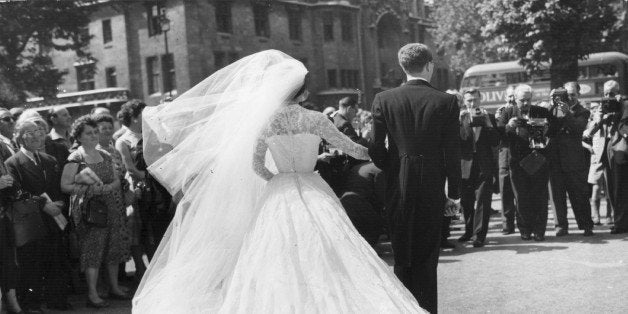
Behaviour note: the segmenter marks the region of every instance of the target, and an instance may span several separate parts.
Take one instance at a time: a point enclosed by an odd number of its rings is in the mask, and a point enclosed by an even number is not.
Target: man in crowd
[[[50,131],[47,137],[51,140],[63,144],[69,150],[71,146],[69,131],[71,126],[72,118],[70,114],[67,109],[63,107],[56,106],[49,110],[48,116],[48,120],[51,127]]]
[[[511,234],[515,232],[515,221],[516,211],[514,197],[510,177],[509,164],[510,152],[505,133],[499,133],[500,136],[498,150],[498,175],[500,194],[502,209],[502,234],[505,235]],[[515,104],[514,86],[509,86],[506,91],[506,104],[497,109],[495,116],[496,120],[502,115],[503,111],[507,109],[511,111]]]
[[[527,122],[532,118],[541,119],[546,119],[550,121],[550,132],[552,117],[547,109],[532,105],[532,88],[528,85],[523,84],[517,86],[514,93],[516,106],[505,108],[501,113],[497,122],[503,133],[510,153],[509,164],[511,181],[515,198],[517,214],[517,226],[523,240],[531,240],[533,233],[535,241],[544,241],[547,220],[548,186],[549,175],[548,170],[549,166],[543,155],[545,154],[544,149],[532,149],[531,147]]]
[[[486,236],[491,212],[491,199],[493,188],[493,182],[496,166],[493,154],[493,147],[498,144],[498,137],[487,112],[480,107],[480,93],[476,88],[464,92],[463,99],[466,109],[460,112],[461,162],[462,179],[461,190],[461,205],[463,209],[465,224],[465,232],[457,241],[462,242],[473,240],[473,247],[483,247]]]
[[[591,204],[594,224],[600,224],[600,206],[602,195],[601,195],[604,190],[606,201],[606,224],[613,224],[613,212],[611,203],[608,194],[604,172],[604,165],[606,164],[603,160],[606,138],[606,133],[604,128],[596,128],[596,130],[592,135],[590,132],[596,124],[600,123],[602,118],[601,103],[592,103],[591,110],[591,116],[589,120],[589,125],[583,136],[592,139],[589,147],[591,155],[589,172],[588,177],[588,183],[592,185]],[[604,83],[603,98],[617,98],[621,99],[619,84],[615,80],[610,80]]]
[[[12,140],[14,131],[15,121],[10,111],[5,108],[0,108],[0,155],[4,161],[5,160],[12,156],[17,150]]]
[[[550,169],[550,195],[555,212],[556,237],[568,235],[567,204],[566,199],[568,194],[574,215],[579,229],[584,230],[584,236],[592,236],[593,222],[591,218],[591,207],[589,201],[590,190],[587,180],[590,163],[590,154],[582,145],[582,135],[588,123],[590,112],[581,105],[578,100],[580,88],[578,82],[569,82],[564,85],[569,99],[567,103],[553,101],[552,108],[556,108],[552,114],[557,117],[555,121],[556,133],[549,140],[547,151],[549,160],[552,165]]]
[[[357,133],[352,125],[352,121],[353,121],[357,113],[357,103],[355,99],[351,97],[344,97],[339,102],[339,109],[333,117],[334,125],[344,134],[350,138],[355,142],[359,142],[359,137]]]

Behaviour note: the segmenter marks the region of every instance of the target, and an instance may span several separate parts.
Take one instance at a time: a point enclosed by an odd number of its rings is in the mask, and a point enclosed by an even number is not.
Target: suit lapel
[[[27,175],[32,177],[40,181],[45,181],[45,175],[43,166],[35,164],[32,160],[21,151],[19,153],[18,151],[20,164],[24,165],[24,167],[21,167],[24,171],[23,175]]]

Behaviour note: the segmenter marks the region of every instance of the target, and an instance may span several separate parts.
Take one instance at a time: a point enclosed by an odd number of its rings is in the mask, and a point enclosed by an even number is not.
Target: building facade
[[[363,107],[368,108],[375,93],[401,84],[405,77],[397,63],[397,50],[407,42],[424,42],[436,50],[428,32],[434,23],[429,18],[429,9],[422,0],[358,0],[328,1],[306,0],[295,1],[271,0],[165,0],[161,1],[100,2],[86,30],[92,37],[90,45],[93,60],[79,60],[73,52],[52,52],[55,66],[68,72],[64,82],[59,88],[62,93],[116,87],[128,88],[132,97],[142,98],[149,104],[157,104],[166,97],[176,97],[219,69],[242,57],[266,49],[278,49],[302,61],[310,71],[309,88],[312,93],[312,101],[320,107],[336,105],[339,98],[348,95],[359,97]],[[432,80],[434,87],[444,90],[453,85],[445,57],[435,54],[436,72]]]

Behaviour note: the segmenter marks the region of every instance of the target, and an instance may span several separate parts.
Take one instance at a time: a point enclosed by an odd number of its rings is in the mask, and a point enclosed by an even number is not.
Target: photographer
[[[612,205],[608,193],[608,189],[606,185],[606,177],[604,173],[606,163],[604,161],[604,154],[606,142],[606,135],[600,126],[600,123],[603,116],[601,102],[591,103],[591,114],[588,126],[583,135],[583,145],[588,148],[591,154],[590,165],[588,177],[588,183],[592,185],[591,198],[591,204],[594,224],[600,224],[600,206],[603,190],[606,200],[606,225],[613,224],[613,214]],[[618,82],[610,80],[604,83],[604,89],[603,96],[605,99],[614,98],[621,100],[620,89]]]
[[[568,235],[567,205],[567,192],[572,208],[579,229],[584,231],[583,236],[593,236],[593,223],[591,216],[591,207],[589,201],[590,190],[587,180],[590,161],[590,154],[582,145],[582,135],[587,125],[590,114],[578,101],[579,89],[577,82],[569,82],[564,84],[564,88],[557,88],[550,93],[551,113],[555,118],[556,134],[550,137],[547,149],[547,156],[550,162],[550,195],[555,214],[556,237]]]
[[[460,112],[461,162],[462,175],[461,196],[461,203],[463,210],[465,222],[465,232],[457,241],[462,242],[473,240],[473,247],[482,247],[486,237],[491,210],[491,201],[493,181],[497,167],[492,148],[498,145],[498,136],[486,111],[480,107],[480,92],[476,89],[464,91],[463,100],[466,109]]]
[[[545,145],[547,141],[547,135],[554,132],[552,125],[553,119],[548,109],[531,105],[532,95],[532,88],[528,85],[523,84],[516,87],[515,92],[515,106],[504,108],[497,120],[498,127],[505,136],[505,145],[509,146],[510,156],[509,164],[510,168],[510,177],[514,193],[517,213],[517,226],[523,240],[531,240],[533,233],[535,241],[543,241],[547,222],[548,182],[549,178],[548,169],[548,163],[545,158]]]
[[[615,220],[614,225],[611,229],[611,234],[618,234],[628,232],[628,193],[624,192],[628,189],[628,103],[626,100],[618,101],[617,98],[606,98],[602,101],[601,108],[601,112],[594,116],[595,123],[584,133],[584,137],[587,138],[599,131],[605,136],[605,146],[602,155],[602,160],[608,191],[608,195],[612,205]]]

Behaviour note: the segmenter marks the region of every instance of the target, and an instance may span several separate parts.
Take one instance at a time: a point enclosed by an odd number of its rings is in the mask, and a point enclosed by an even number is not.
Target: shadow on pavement
[[[541,245],[529,244],[529,242],[522,242],[521,244],[515,245],[502,245],[490,243],[486,246],[479,248],[475,248],[471,246],[467,246],[459,245],[455,249],[449,250],[442,250],[440,256],[444,257],[449,256],[455,256],[483,252],[501,250],[507,250],[514,251],[518,254],[526,254],[547,251],[560,250],[564,250],[568,248],[568,246],[553,246]]]

